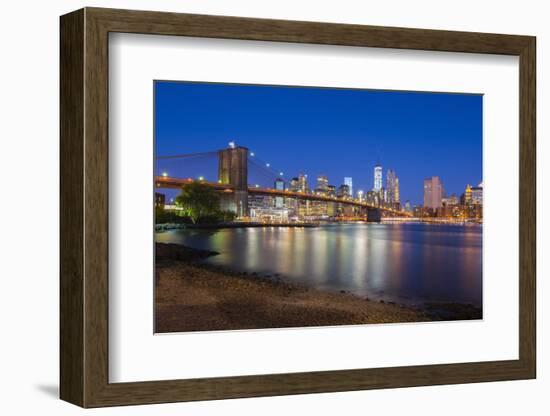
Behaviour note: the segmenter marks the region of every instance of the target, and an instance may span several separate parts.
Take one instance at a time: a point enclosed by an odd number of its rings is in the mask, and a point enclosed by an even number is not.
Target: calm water
[[[430,301],[455,301],[481,306],[482,294],[482,228],[477,226],[434,225],[421,224],[344,224],[323,226],[316,228],[252,228],[215,230],[175,230],[156,234],[157,241],[182,244],[191,247],[216,251],[222,254],[208,258],[205,262],[226,266],[234,270],[264,273],[278,273],[287,280],[322,289],[350,291],[359,295],[407,303]]]

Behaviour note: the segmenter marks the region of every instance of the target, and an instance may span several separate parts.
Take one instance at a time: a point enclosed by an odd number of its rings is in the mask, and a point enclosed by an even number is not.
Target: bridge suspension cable
[[[249,156],[248,160],[252,164],[260,169],[266,174],[270,175],[271,179],[275,179],[279,178],[284,180],[285,178],[284,173],[276,170],[270,166],[270,164],[265,162],[262,160],[256,157]]]
[[[169,155],[161,156],[157,156],[156,159],[160,160],[175,159],[179,159],[197,157],[202,157],[206,156],[217,155],[219,151],[215,149],[215,151],[204,152],[185,154]]]

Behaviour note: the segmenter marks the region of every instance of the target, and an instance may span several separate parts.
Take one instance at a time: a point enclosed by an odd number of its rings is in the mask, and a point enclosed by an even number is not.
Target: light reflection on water
[[[182,244],[194,248],[218,251],[220,255],[210,257],[206,262],[227,267],[239,271],[266,273],[278,273],[288,280],[321,289],[350,291],[359,295],[411,303],[431,300],[468,303],[481,307],[482,293],[482,229],[478,226],[466,226],[415,224],[343,224],[323,226],[316,228],[252,228],[209,230],[173,230],[156,234],[156,241]]]

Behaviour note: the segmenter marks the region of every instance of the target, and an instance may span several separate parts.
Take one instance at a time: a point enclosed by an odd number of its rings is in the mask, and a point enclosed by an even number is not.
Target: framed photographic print
[[[85,407],[92,407],[524,379],[536,377],[535,290],[535,37],[90,8],[61,16],[61,399]]]

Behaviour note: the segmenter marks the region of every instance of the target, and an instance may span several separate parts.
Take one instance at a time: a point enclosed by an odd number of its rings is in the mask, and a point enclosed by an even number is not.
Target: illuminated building
[[[353,182],[351,177],[345,177],[344,180],[344,184],[348,186],[349,192],[349,196],[353,197],[353,186],[352,184]]]
[[[363,190],[359,190],[357,193],[357,199],[360,201],[358,202],[363,202],[364,200],[364,192]]]
[[[442,198],[442,205],[445,206],[455,206],[459,204],[459,199],[455,193],[452,194],[452,195],[448,197]]]
[[[328,180],[327,176],[323,175],[319,175],[317,178],[317,184],[315,189],[315,193],[318,194],[326,195],[327,194],[329,183],[328,185]]]
[[[382,187],[379,192],[379,198],[381,203],[386,203],[387,201],[387,190],[383,187]]]
[[[374,186],[373,190],[376,192],[380,192],[382,189],[382,166],[379,164],[377,164],[374,169]]]
[[[277,178],[275,181],[274,185],[274,189],[281,191],[285,191],[285,183],[283,179]],[[279,196],[278,196],[276,197],[275,198],[275,208],[283,208],[284,206],[284,198]]]
[[[165,194],[155,192],[155,208],[164,208],[166,199]]]
[[[336,186],[332,185],[328,185],[327,188],[327,196],[336,197],[337,195]]]
[[[400,202],[399,197],[399,180],[395,172],[391,169],[387,170],[386,183],[386,196],[385,201],[392,205],[396,204]]]
[[[412,212],[412,210],[411,205],[409,200],[408,199],[405,203],[405,211],[408,212]]]
[[[272,205],[272,197],[268,196],[258,195],[252,195],[248,194],[248,204],[250,216],[252,218],[260,219],[268,211]]]
[[[483,183],[481,183],[476,187],[472,187],[471,190],[471,196],[472,204],[477,205],[482,205],[483,203]]]
[[[424,208],[429,208],[433,210],[440,208],[442,203],[443,187],[439,177],[435,176],[424,180]]]
[[[309,193],[309,187],[306,174],[300,174],[298,180],[298,191],[304,193]]]
[[[472,189],[470,185],[468,184],[463,195],[463,204],[469,206],[467,205],[471,205],[472,201]]]
[[[290,182],[289,190],[293,192],[298,192],[299,190],[299,178],[297,177],[295,177],[291,179]]]
[[[378,206],[380,201],[379,197],[379,193],[374,191],[368,191],[366,195],[366,202],[372,205],[377,206]]]
[[[398,204],[400,203],[400,190],[399,183],[399,179],[396,175],[395,179],[395,183],[394,194],[395,201],[394,202]]]
[[[338,189],[338,191],[337,196],[341,198],[348,197],[350,196],[350,190],[348,185],[346,184],[342,184]]]

